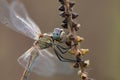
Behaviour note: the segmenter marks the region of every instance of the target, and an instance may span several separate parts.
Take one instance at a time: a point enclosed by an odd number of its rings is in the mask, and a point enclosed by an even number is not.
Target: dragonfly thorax
[[[48,48],[52,46],[53,42],[51,38],[49,37],[42,37],[37,41],[37,45],[42,49]]]

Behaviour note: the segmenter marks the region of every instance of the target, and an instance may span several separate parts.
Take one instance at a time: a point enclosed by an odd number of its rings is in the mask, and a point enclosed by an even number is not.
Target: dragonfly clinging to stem
[[[22,79],[20,80],[26,79],[30,71],[32,71],[38,74],[39,75],[48,76],[52,75],[56,73],[65,73],[67,74],[71,72],[72,71],[70,67],[69,68],[68,63],[63,63],[58,61],[58,59],[64,62],[76,62],[76,60],[68,59],[65,58],[60,55],[60,53],[64,54],[65,53],[69,50],[69,48],[65,48],[60,45],[54,43],[54,40],[59,41],[64,32],[62,29],[56,28],[54,30],[52,34],[48,34],[46,33],[42,34],[40,30],[40,29],[28,15],[27,11],[25,9],[24,5],[18,0],[12,0],[12,3],[10,4],[6,1],[8,0],[0,0],[0,23],[1,23],[14,30],[15,31],[25,35],[26,36],[30,38],[35,40],[35,41],[32,47],[21,56],[18,59],[18,61],[25,69],[24,75]],[[52,47],[54,50],[57,56],[57,57],[48,51],[49,50],[45,49],[50,47]],[[59,51],[59,52],[55,49],[57,48]],[[62,51],[63,49],[64,51],[64,52]]]

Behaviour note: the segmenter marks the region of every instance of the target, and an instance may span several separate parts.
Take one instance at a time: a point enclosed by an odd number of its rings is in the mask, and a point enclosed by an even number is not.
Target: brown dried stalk
[[[65,13],[68,14],[67,19],[68,23],[68,27],[71,33],[71,34],[75,35],[75,33],[74,29],[72,25],[72,20],[73,22],[72,17],[72,15],[70,9],[69,5],[70,7],[69,2],[69,0],[65,0],[64,3],[65,3],[64,8],[65,6]]]
[[[77,35],[76,36],[76,31],[79,29],[80,25],[81,24],[77,24],[73,21],[73,17],[75,19],[78,15],[74,13],[73,12],[72,10],[73,6],[75,3],[69,0],[59,0],[59,2],[63,5],[58,9],[61,11],[62,11],[64,12],[60,15],[66,19],[62,22],[65,24],[62,24],[63,28],[68,28],[69,30],[69,38],[71,39],[69,39],[72,44],[74,44],[73,50],[75,51],[73,52],[76,57],[76,61],[77,60],[75,64],[74,63],[74,68],[80,68],[80,71],[78,71],[79,76],[80,74],[80,79],[85,80],[92,80],[89,78],[88,77],[86,70],[86,66],[87,68],[89,64],[89,60],[86,60],[86,61],[81,58],[82,56],[88,52],[88,49],[79,49],[79,41],[80,43],[83,39],[83,38]]]

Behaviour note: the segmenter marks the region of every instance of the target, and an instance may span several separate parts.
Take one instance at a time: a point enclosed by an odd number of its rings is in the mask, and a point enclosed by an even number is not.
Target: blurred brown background
[[[85,48],[89,48],[90,50],[89,54],[88,54],[87,58],[91,60],[91,65],[89,71],[90,76],[94,78],[96,80],[120,80],[120,52],[120,41],[119,43],[120,37],[120,9],[120,1],[118,0],[75,0],[76,4],[74,10],[76,12],[80,14],[79,18],[77,18],[77,21],[80,22],[81,26],[82,26],[79,32],[80,36],[84,37],[85,41],[82,43],[82,47]],[[30,48],[33,42],[34,41],[26,37],[25,36],[15,32],[8,28],[3,25],[0,24],[0,80],[19,80],[23,71],[23,68],[18,64],[17,59],[20,55],[24,53],[26,50]],[[59,5],[58,0],[23,0],[28,12],[33,20],[39,25],[40,29],[44,32],[48,32],[52,31],[54,27],[58,26],[61,24],[62,18],[58,15],[59,13],[58,9]],[[76,74],[68,76],[62,75],[64,76],[55,76],[50,78],[46,78],[32,74],[30,77],[30,80],[78,80],[77,76],[75,76]]]

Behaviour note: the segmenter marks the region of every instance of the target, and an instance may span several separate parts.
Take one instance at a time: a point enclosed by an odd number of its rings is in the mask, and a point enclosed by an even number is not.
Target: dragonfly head
[[[53,40],[57,40],[61,39],[64,32],[63,29],[57,28],[55,28],[53,32],[53,37],[52,35],[53,39]]]

